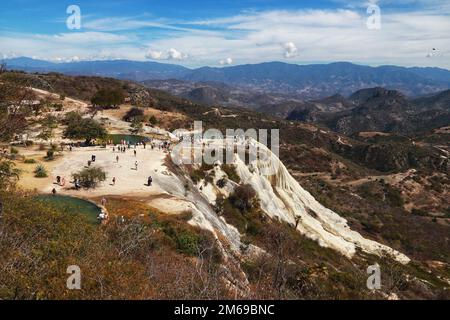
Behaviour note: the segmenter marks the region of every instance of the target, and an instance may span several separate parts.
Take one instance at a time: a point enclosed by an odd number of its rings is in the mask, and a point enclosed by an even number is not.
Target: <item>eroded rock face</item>
[[[405,255],[377,242],[362,237],[358,232],[351,230],[346,221],[336,213],[320,204],[311,194],[302,188],[299,184],[290,174],[282,162],[265,146],[255,141],[249,142],[258,146],[266,155],[266,160],[262,161],[255,160],[248,164],[236,153],[234,157],[234,164],[242,184],[250,184],[256,192],[260,202],[262,210],[270,217],[288,223],[297,229],[300,233],[309,238],[316,241],[322,246],[331,248],[350,258],[354,256],[358,248],[362,251],[380,256],[387,255],[404,264],[411,260]],[[227,224],[217,223],[215,215],[205,203],[213,204],[215,198],[210,195],[214,191],[207,189],[199,192],[204,201],[196,201],[197,208],[202,214],[204,219],[213,222],[214,228],[220,227],[220,232],[236,247],[239,242],[239,235]],[[229,236],[238,238],[233,239]]]

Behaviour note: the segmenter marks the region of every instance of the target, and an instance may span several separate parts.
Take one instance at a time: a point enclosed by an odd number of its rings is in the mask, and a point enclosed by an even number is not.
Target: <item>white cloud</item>
[[[177,50],[173,48],[170,48],[167,54],[167,59],[170,60],[183,60],[188,58],[188,55]]]
[[[185,53],[181,52],[176,49],[172,48],[171,48],[165,52],[157,50],[152,50],[151,48],[145,56],[145,58],[152,60],[176,60],[181,61],[186,59],[189,58],[189,55]]]
[[[298,50],[296,46],[293,42],[287,42],[283,44],[284,53],[284,57],[287,58],[292,58],[297,56],[298,54]]]
[[[146,58],[153,60],[160,60],[164,58],[163,56],[163,52],[161,51],[151,50],[147,53]]]
[[[230,58],[223,59],[219,61],[219,64],[222,65],[229,65],[233,64],[233,59],[229,57]]]

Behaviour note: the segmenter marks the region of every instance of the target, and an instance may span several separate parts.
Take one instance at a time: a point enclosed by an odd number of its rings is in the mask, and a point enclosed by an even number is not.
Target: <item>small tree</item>
[[[52,139],[53,135],[54,129],[56,129],[58,125],[58,121],[56,117],[51,115],[47,115],[45,118],[40,121],[41,123],[41,131],[37,138],[39,138],[46,141]]]
[[[86,118],[81,118],[81,119],[74,115],[71,115],[67,127],[64,132],[64,137],[70,139],[85,139],[85,144],[90,145],[93,139],[105,139],[107,136],[107,132],[105,128],[98,122],[92,119]]]
[[[136,119],[132,121],[131,128],[131,132],[137,134],[141,133],[143,130],[143,122],[137,119]]]
[[[19,179],[20,171],[19,169],[14,168],[14,163],[10,161],[6,161],[0,160],[0,190],[5,189],[12,185]]]
[[[139,108],[133,107],[124,115],[123,120],[129,122],[133,122],[134,120],[138,120],[143,121],[144,119],[144,112],[143,110]]]
[[[0,141],[9,141],[16,135],[24,133],[34,122],[31,116],[33,113],[33,108],[37,108],[30,101],[36,101],[36,94],[30,89],[31,83],[20,78],[18,74],[14,73],[8,74],[9,73],[2,75],[2,81],[0,81]]]
[[[105,171],[101,168],[97,167],[91,167],[83,169],[79,172],[72,175],[74,179],[78,180],[81,186],[85,187],[86,188],[96,188],[100,182],[102,182],[106,180],[106,175]]]
[[[159,122],[158,121],[154,115],[152,115],[149,120],[150,124],[154,126],[155,125]]]
[[[106,108],[115,108],[121,104],[125,101],[125,96],[123,90],[120,88],[104,88],[97,91],[95,95],[92,97],[91,102],[95,107]]]

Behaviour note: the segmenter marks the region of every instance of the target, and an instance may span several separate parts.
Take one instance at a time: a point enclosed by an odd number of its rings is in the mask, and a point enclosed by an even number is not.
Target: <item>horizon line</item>
[[[368,64],[361,62],[340,61],[326,62],[307,62],[303,63],[287,62],[276,60],[253,63],[231,64],[233,65],[215,66],[205,65],[197,67],[190,67],[175,63],[172,63],[168,61],[142,60],[134,60],[123,58],[100,59],[86,60],[64,61],[58,61],[43,59],[45,58],[40,59],[27,56],[19,56],[0,59],[0,62],[7,62],[8,60],[23,59],[29,59],[35,61],[40,61],[50,63],[55,65],[74,64],[86,62],[111,62],[118,61],[144,63],[153,63],[165,65],[177,66],[192,70],[204,68],[210,68],[219,69],[243,66],[252,66],[266,64],[276,63],[288,65],[303,66],[321,65],[344,64],[349,64],[358,66],[374,68],[387,67],[398,67],[408,69],[414,68],[435,69],[450,71],[450,69],[442,67],[420,66],[416,65],[412,66],[405,66],[393,64]]]

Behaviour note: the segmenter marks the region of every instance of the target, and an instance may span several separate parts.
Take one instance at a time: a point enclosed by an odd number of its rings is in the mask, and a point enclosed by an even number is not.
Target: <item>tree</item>
[[[0,61],[0,74],[4,73],[5,71],[6,73],[7,67],[6,63],[2,61],[1,63]]]
[[[143,122],[138,119],[134,119],[132,122],[131,127],[131,132],[137,134],[141,133],[143,130]]]
[[[76,114],[71,114],[66,117],[67,126],[64,132],[64,137],[70,139],[85,139],[85,144],[90,145],[93,139],[105,139],[107,136],[107,132],[105,128],[98,122],[92,119],[88,118],[83,118]]]
[[[33,112],[34,105],[30,102],[35,100],[36,97],[32,90],[28,89],[29,85],[26,80],[26,83],[22,83],[21,79],[15,74],[6,73],[2,75],[0,82],[0,141],[9,141],[16,135],[24,133],[33,121],[29,117]]]
[[[14,185],[14,184],[19,178],[20,170],[15,168],[13,162],[9,161],[0,160],[0,190],[5,189],[6,189],[10,186]]]
[[[143,110],[139,108],[133,107],[124,115],[123,120],[129,122],[133,122],[134,120],[138,120],[143,121],[144,119],[144,112]]]
[[[92,97],[91,102],[95,107],[106,108],[117,108],[117,106],[123,103],[125,99],[124,91],[120,88],[103,88],[98,90],[94,96]]]
[[[73,178],[78,180],[81,186],[85,187],[86,188],[96,188],[99,183],[105,181],[106,179],[106,175],[105,171],[101,168],[97,167],[90,167],[84,169],[77,173],[73,174]]]
[[[37,138],[39,138],[46,141],[52,139],[53,137],[53,132],[58,126],[58,119],[54,116],[50,115],[46,115],[40,122],[41,126],[41,131]]]

